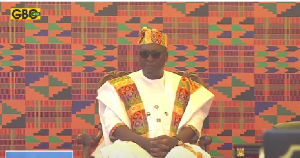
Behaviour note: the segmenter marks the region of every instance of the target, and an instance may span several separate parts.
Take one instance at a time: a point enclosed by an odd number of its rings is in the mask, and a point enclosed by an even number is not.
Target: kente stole
[[[145,111],[142,100],[135,83],[129,76],[120,77],[110,80],[109,82],[115,89],[121,100],[124,103],[125,109],[130,120],[131,126],[132,131],[136,133],[145,137],[148,137],[149,128]],[[179,124],[187,106],[191,95],[202,86],[197,83],[186,77],[181,77],[177,90],[176,94],[172,116],[172,120],[170,130],[170,136],[173,136],[177,134]]]

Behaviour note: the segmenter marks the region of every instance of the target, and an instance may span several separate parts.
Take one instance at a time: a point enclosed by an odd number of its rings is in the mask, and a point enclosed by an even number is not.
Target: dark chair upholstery
[[[95,137],[85,134],[79,134],[76,139],[77,143],[83,145],[83,158],[90,158],[91,153],[91,149],[97,146],[99,143],[101,139],[103,134],[102,131],[101,124],[98,126],[99,132]],[[118,71],[114,71],[108,73],[101,78],[98,84],[98,88],[102,86],[105,82],[111,79],[127,75],[131,73],[131,72]],[[191,143],[194,144],[198,144],[203,150],[207,150],[207,146],[211,144],[212,140],[211,136],[207,135],[202,135],[199,139],[196,135],[193,139]],[[204,83],[202,79],[196,74],[191,72],[185,71],[175,71],[174,73],[178,74],[178,75],[187,77],[196,82],[202,85],[204,85]],[[96,106],[98,106],[98,101],[96,101]]]

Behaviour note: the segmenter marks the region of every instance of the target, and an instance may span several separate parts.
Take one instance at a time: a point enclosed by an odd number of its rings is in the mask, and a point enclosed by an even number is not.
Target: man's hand
[[[165,135],[161,135],[163,136],[159,136],[152,139],[151,143],[154,144],[163,144],[169,147],[169,151],[170,150],[178,144],[178,140],[176,138]]]
[[[152,139],[151,144],[150,154],[154,157],[163,158],[167,155],[170,150],[178,144],[178,140],[175,138],[164,135]]]
[[[159,158],[163,158],[167,155],[170,150],[169,146],[166,145],[162,143],[164,141],[162,140],[155,140],[157,141],[152,140],[150,143],[151,145],[150,152],[148,152],[152,155],[151,156]]]

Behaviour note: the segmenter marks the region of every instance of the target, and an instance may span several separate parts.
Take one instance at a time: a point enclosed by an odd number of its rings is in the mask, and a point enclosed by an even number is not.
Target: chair
[[[98,127],[99,131],[97,135],[94,137],[90,135],[84,134],[79,134],[76,138],[77,143],[83,145],[83,154],[82,152],[83,158],[91,158],[91,148],[92,148],[96,147],[99,143],[102,137],[102,128],[101,123]],[[101,78],[98,84],[98,88],[104,84],[107,81],[111,79],[127,75],[131,73],[132,72],[118,71],[114,71],[108,73]],[[192,140],[191,144],[197,144],[197,140],[199,145],[203,150],[207,150],[207,146],[211,144],[212,140],[211,136],[207,135],[204,135],[200,137],[199,141],[198,142],[198,138],[196,135]],[[174,73],[178,74],[178,75],[187,77],[196,82],[202,85],[204,84],[203,80],[196,74],[191,72],[185,71],[175,71]],[[96,106],[98,106],[98,101],[96,101]]]
[[[300,121],[293,121],[291,122],[279,123],[275,125],[272,126],[272,130],[300,130]],[[263,147],[260,149],[260,153],[259,157],[261,158],[265,158],[264,150]]]

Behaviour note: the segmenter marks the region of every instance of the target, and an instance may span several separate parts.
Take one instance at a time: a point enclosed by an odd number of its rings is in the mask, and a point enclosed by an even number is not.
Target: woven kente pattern
[[[75,143],[75,137],[80,133],[96,134],[99,118],[95,101],[97,82],[107,72],[115,70],[123,70],[134,71],[139,69],[137,40],[139,30],[143,27],[153,28],[164,31],[169,36],[169,61],[167,65],[167,70],[172,71],[176,70],[197,72],[203,79],[207,88],[216,95],[208,117],[205,121],[203,132],[213,137],[213,142],[209,147],[209,151],[213,158],[230,158],[234,155],[232,149],[234,143],[250,143],[261,142],[263,130],[277,123],[300,120],[300,79],[300,3],[257,3],[251,2],[219,3],[215,2],[203,3],[130,3],[126,2],[118,3],[43,3],[15,2],[7,3],[1,2],[0,8],[0,157],[4,157],[4,150],[56,149],[61,150],[70,149],[74,150],[74,158],[80,158],[81,152],[81,146]],[[41,20],[36,21],[26,20],[10,21],[10,10],[12,8],[41,8]]]

